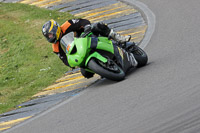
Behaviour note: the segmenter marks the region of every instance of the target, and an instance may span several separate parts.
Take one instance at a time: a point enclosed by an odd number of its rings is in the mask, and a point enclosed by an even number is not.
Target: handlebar
[[[79,37],[83,38],[89,35],[91,32],[87,32],[80,35],[82,36]]]

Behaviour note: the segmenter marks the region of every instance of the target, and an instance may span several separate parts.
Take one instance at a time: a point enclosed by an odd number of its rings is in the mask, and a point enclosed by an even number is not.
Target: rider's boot
[[[111,29],[108,37],[114,40],[115,41],[120,42],[118,43],[122,44],[126,42],[129,42],[131,38],[130,34],[129,36],[123,36],[113,31],[113,29]]]

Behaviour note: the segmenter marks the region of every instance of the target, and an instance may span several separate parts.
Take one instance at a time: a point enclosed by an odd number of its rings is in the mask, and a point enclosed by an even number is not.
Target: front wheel
[[[93,58],[89,61],[88,66],[89,68],[96,73],[108,79],[116,81],[120,81],[124,79],[125,78],[125,74],[123,70],[113,61],[109,59],[108,58],[108,62],[104,63],[97,59]]]

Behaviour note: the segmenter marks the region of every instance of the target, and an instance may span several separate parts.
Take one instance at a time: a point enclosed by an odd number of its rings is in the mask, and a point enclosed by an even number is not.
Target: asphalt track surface
[[[149,1],[143,0],[139,1],[148,6],[156,16],[156,22],[155,31],[145,50],[149,56],[149,65],[131,72],[123,82],[114,82],[107,80],[102,80],[85,90],[78,95],[35,117],[5,132],[11,133],[85,133],[200,133],[200,67],[199,69],[200,61],[200,48],[199,27],[200,17],[198,13],[200,12],[200,4],[199,0],[163,0],[153,0]]]
[[[128,3],[123,2],[114,0],[101,0],[103,1],[95,0],[42,0],[4,0],[4,2],[17,2],[37,6],[42,8],[53,9],[63,12],[69,11],[77,17],[88,19],[93,23],[98,22],[103,22],[108,24],[108,26],[112,28],[119,33],[123,35],[132,35],[131,40],[143,47],[148,43],[146,43],[150,38],[147,31],[151,31],[151,26],[148,26],[141,13],[131,5]],[[100,79],[99,75],[94,75],[94,77],[89,79],[84,78],[81,74],[78,69],[74,69],[73,71],[69,71],[51,85],[45,88],[38,93],[32,96],[33,100],[28,101],[16,106],[16,109],[11,111],[0,114],[0,132],[9,129],[26,120],[30,119],[44,111],[48,109],[53,107],[61,102],[74,96],[78,94],[83,90]],[[47,69],[42,69],[40,70],[44,71]],[[145,33],[147,35],[144,37]],[[139,43],[143,40],[141,44]]]

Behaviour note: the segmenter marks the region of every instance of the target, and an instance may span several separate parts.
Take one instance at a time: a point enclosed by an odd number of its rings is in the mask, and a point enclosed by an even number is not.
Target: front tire
[[[94,73],[89,72],[84,69],[85,68],[80,68],[81,73],[84,77],[88,79],[93,77],[94,75]]]
[[[114,68],[112,72],[112,70],[105,67],[105,66],[109,64],[104,63],[97,59],[93,58],[89,61],[88,66],[89,68],[96,73],[108,79],[116,81],[120,81],[124,79],[125,78],[125,74],[123,70],[115,63],[113,63],[115,62],[111,60],[113,64],[112,64],[115,69],[114,71]]]

